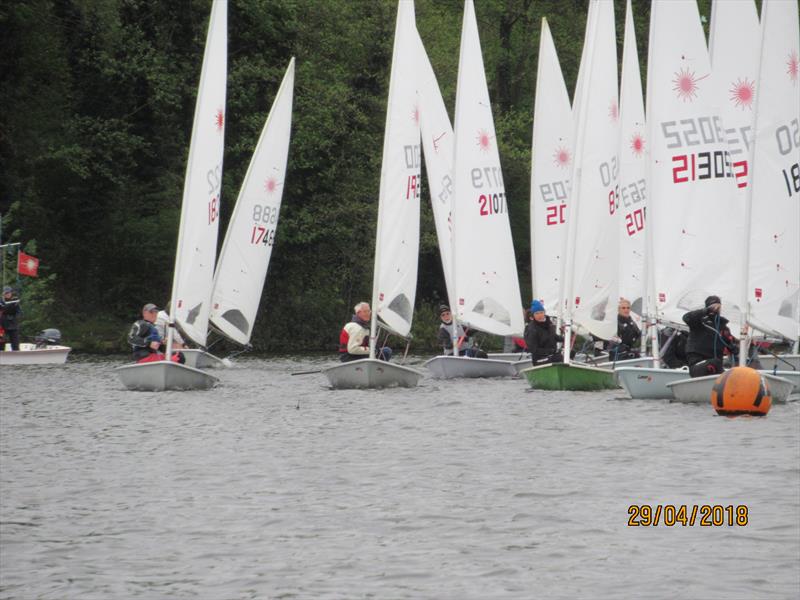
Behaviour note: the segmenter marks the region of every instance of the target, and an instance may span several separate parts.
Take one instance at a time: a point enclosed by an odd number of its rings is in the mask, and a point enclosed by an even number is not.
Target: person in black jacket
[[[154,303],[146,303],[142,309],[141,313],[142,317],[133,324],[129,332],[128,341],[131,347],[133,359],[138,363],[164,360],[164,355],[159,350],[163,340],[155,324],[159,310]]]
[[[728,320],[720,315],[721,301],[718,296],[713,295],[706,298],[704,308],[688,312],[683,315],[683,320],[689,327],[689,334],[686,346],[686,355],[691,377],[697,377],[721,373],[723,369],[723,355],[726,350],[734,355],[738,352],[738,342],[733,336],[727,326]]]
[[[610,359],[614,361],[628,359],[639,358],[640,354],[639,350],[641,341],[641,331],[631,316],[631,304],[629,300],[621,297],[618,307],[618,324],[617,337],[611,339],[607,345]]]
[[[0,351],[4,351],[6,342],[11,344],[12,351],[20,351],[19,332],[19,324],[22,313],[19,300],[14,294],[14,290],[9,286],[4,286],[2,298],[0,301],[0,330],[4,331],[0,345]]]
[[[538,365],[550,363],[563,362],[563,354],[558,351],[558,343],[563,341],[563,337],[557,334],[555,325],[545,313],[545,309],[542,302],[538,300],[534,300],[531,305],[531,311],[532,319],[527,323],[524,334],[525,340],[533,364]]]

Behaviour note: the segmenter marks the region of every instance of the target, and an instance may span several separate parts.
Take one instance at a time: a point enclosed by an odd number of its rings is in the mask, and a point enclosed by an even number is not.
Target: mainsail
[[[292,57],[262,131],[245,177],[230,220],[215,272],[210,320],[214,326],[229,338],[243,345],[249,343],[261,298],[277,229],[285,178],[291,126],[295,61]]]
[[[456,142],[454,174],[453,239],[453,273],[456,301],[455,314],[458,321],[480,330],[499,335],[520,335],[523,330],[522,305],[508,214],[508,207],[483,63],[473,1],[466,0],[461,41],[454,130]]]
[[[619,254],[619,295],[631,301],[635,312],[640,315],[645,315],[644,300],[646,293],[645,268],[645,247],[646,221],[645,217],[646,179],[645,133],[646,129],[643,97],[631,2],[627,1],[623,54],[620,101],[620,137],[619,158],[620,162],[619,221],[620,243]]]
[[[724,314],[735,324],[739,317],[741,271],[738,243],[742,236],[743,217],[736,199],[733,165],[719,109],[719,97],[715,90],[707,48],[695,0],[652,0],[651,12],[647,90],[647,113],[649,152],[649,172],[647,202],[649,264],[652,272],[656,307],[660,318],[681,324],[684,312],[703,306],[704,298],[712,294],[722,297]]]
[[[420,121],[423,153],[434,218],[447,292],[450,306],[455,306],[454,291],[452,279],[452,213],[453,191],[454,133],[432,66],[422,43],[417,34],[419,70],[418,74]]]
[[[202,346],[206,343],[219,221],[224,139],[227,59],[227,1],[214,0],[212,8],[197,99],[185,181],[172,291],[171,309],[174,321],[192,341]]]
[[[584,57],[586,73],[575,102],[577,109],[574,115],[575,158],[571,176],[572,184],[571,202],[563,275],[566,304],[565,322],[573,321],[600,338],[608,339],[617,333],[618,267],[619,233],[617,227],[617,214],[619,205],[618,171],[619,108],[618,101],[616,47],[613,3],[594,1],[590,4]]]
[[[558,310],[564,248],[567,229],[566,223],[570,185],[569,177],[572,164],[573,150],[571,141],[572,129],[572,111],[568,94],[547,20],[542,19],[533,120],[530,216],[532,282],[533,298],[542,300],[547,310],[554,313]]]
[[[755,85],[756,97],[755,137],[750,161],[752,176],[750,190],[751,205],[747,281],[745,290],[750,324],[761,331],[771,332],[796,341],[800,335],[800,85],[798,71],[800,52],[800,37],[797,2],[763,0],[761,25],[762,29],[759,74]]]
[[[418,62],[415,41],[419,36],[416,31],[413,2],[399,1],[398,8],[389,89],[380,186],[373,289],[373,311],[388,328],[404,337],[410,332],[416,293],[419,241],[420,149],[419,111],[416,82]]]

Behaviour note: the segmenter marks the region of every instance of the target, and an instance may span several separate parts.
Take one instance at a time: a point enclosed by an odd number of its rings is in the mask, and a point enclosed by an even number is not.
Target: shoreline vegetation
[[[210,0],[176,3],[31,0],[0,5],[0,43],[4,82],[0,89],[0,211],[3,243],[20,242],[22,251],[40,258],[39,277],[15,279],[14,256],[5,255],[5,283],[19,288],[24,314],[22,334],[31,338],[43,328],[57,328],[76,352],[124,352],[126,332],[144,303],[166,304],[171,286],[181,200]],[[252,341],[256,352],[336,352],[339,332],[357,302],[371,298],[376,211],[397,0],[277,0],[256,3],[228,2],[229,57],[220,230],[220,244],[255,144],[290,58],[296,56],[296,92],[287,173],[273,254]],[[574,89],[583,44],[587,0],[480,0],[476,8],[521,286],[520,310],[531,301],[529,214],[532,116],[541,19],[547,16],[569,90]],[[436,352],[437,306],[447,301],[428,188],[423,169],[419,271],[411,353]],[[452,121],[453,117],[463,1],[415,0],[416,21]],[[649,0],[633,0],[640,57],[647,55]],[[622,49],[625,2],[615,0],[619,57]],[[484,336],[484,349],[501,350],[503,340]],[[710,17],[710,0],[699,0],[700,14]],[[392,347],[405,347],[403,340],[392,340]]]

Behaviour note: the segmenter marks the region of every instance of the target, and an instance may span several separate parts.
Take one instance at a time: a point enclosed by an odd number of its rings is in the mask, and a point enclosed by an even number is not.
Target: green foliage
[[[36,245],[43,276],[25,286],[26,326],[57,327],[72,334],[75,347],[94,350],[124,349],[124,331],[144,301],[164,302],[169,297],[185,168],[210,4],[210,0],[32,0],[0,4],[0,65],[4,79],[0,91],[0,202],[5,238]],[[253,341],[257,351],[335,350],[339,329],[350,317],[354,303],[371,297],[376,212],[387,95],[397,0],[229,0],[228,96],[220,242],[255,145],[291,55],[297,59],[292,136],[279,230]],[[583,40],[588,0],[478,0],[476,10],[504,174],[524,301],[530,294],[528,212],[531,128],[541,17],[548,17],[568,86],[574,88]],[[451,116],[454,110],[463,0],[415,0],[417,23]],[[432,212],[424,189],[414,350],[435,350],[436,306],[446,298]],[[634,0],[640,57],[646,56],[649,2]],[[616,1],[620,57],[625,3]],[[701,13],[709,17],[710,0],[700,0]]]

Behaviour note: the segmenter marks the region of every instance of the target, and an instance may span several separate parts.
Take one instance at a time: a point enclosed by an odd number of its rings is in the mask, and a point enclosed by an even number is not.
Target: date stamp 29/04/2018
[[[749,521],[749,510],[747,505],[673,505],[669,504],[663,505],[631,504],[628,508],[628,526],[657,526],[661,525],[669,527],[680,526],[722,527],[747,526]]]

